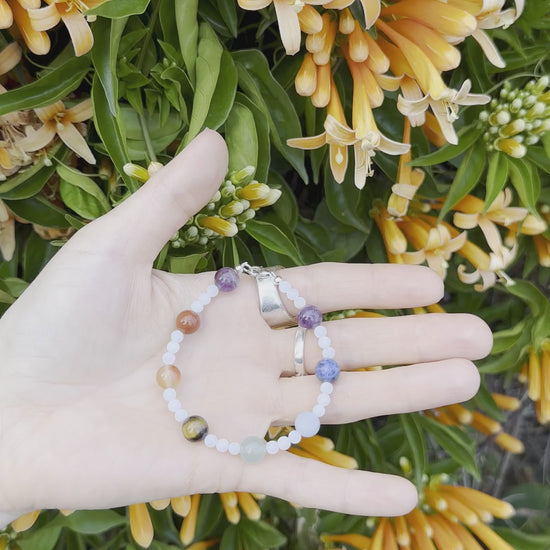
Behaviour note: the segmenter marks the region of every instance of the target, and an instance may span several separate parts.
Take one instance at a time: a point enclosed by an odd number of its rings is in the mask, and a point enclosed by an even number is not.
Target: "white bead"
[[[171,341],[175,342],[176,343],[180,343],[183,341],[184,337],[184,333],[179,330],[174,330],[171,334]]]
[[[312,410],[314,415],[319,418],[325,415],[325,408],[321,405],[318,404],[314,406]]]
[[[177,422],[182,423],[186,420],[189,416],[188,412],[185,409],[181,408],[179,410],[175,411],[174,415]]]
[[[333,389],[333,384],[329,382],[323,382],[320,387],[320,389],[321,393],[326,394],[328,395],[332,393]]]
[[[291,445],[291,443],[288,437],[286,436],[281,436],[277,441],[277,442],[279,449],[284,451],[289,449]]]
[[[268,454],[272,454],[273,455],[277,453],[280,449],[279,448],[278,442],[275,440],[273,440],[266,443],[266,450]]]
[[[299,292],[295,289],[291,288],[290,290],[286,292],[287,297],[291,300],[294,300],[298,298],[299,296]]]
[[[320,422],[318,416],[312,412],[306,411],[301,413],[296,417],[295,422],[295,429],[304,437],[311,437],[316,434],[317,434],[320,428]]]
[[[203,311],[204,307],[202,303],[200,301],[197,300],[193,302],[192,303],[190,308],[193,312],[198,313],[199,313]]]
[[[233,443],[230,443],[228,448],[229,454],[234,455],[234,456],[239,454],[240,452],[240,443],[236,442],[231,442]]]
[[[330,347],[331,343],[331,339],[327,336],[323,336],[323,337],[318,338],[318,345],[323,349]]]
[[[294,430],[292,430],[288,435],[288,437],[290,441],[292,444],[296,444],[300,442],[302,437],[301,438],[301,434],[298,431]]]
[[[327,332],[326,328],[322,325],[318,325],[314,330],[314,333],[317,338],[322,338],[320,337],[326,336]]]
[[[168,402],[176,398],[176,392],[174,388],[166,388],[163,392],[163,398]]]
[[[306,306],[306,302],[304,298],[299,296],[299,297],[293,300],[294,305],[297,309],[301,309],[305,307]]]
[[[217,286],[215,285],[209,285],[206,291],[207,294],[212,298],[217,296],[219,292],[219,290]]]
[[[229,442],[227,439],[223,438],[222,439],[218,439],[216,443],[216,448],[218,451],[223,453],[228,451],[229,447]]]
[[[323,348],[322,354],[324,359],[325,358],[330,359],[334,358],[335,354],[335,352],[334,348],[330,347],[325,347],[327,348]]]
[[[285,293],[292,289],[292,287],[288,281],[281,280],[279,284],[279,288],[281,292]]]
[[[162,357],[162,360],[165,365],[173,365],[173,364],[175,361],[175,354],[170,352],[165,352]]]
[[[178,399],[174,398],[175,399],[171,399],[168,403],[168,408],[171,412],[175,412],[180,409],[181,409],[181,403]]]
[[[217,439],[217,437],[213,434],[209,434],[205,437],[204,442],[205,446],[212,448],[216,447]]]
[[[167,345],[166,347],[167,351],[174,354],[178,352],[180,348],[180,347],[179,343],[172,341],[170,341]]]
[[[325,407],[331,402],[331,399],[329,395],[324,393],[320,393],[317,399],[317,403],[322,406]]]
[[[202,293],[199,297],[199,301],[204,305],[206,305],[210,303],[211,301],[211,297],[206,293]]]

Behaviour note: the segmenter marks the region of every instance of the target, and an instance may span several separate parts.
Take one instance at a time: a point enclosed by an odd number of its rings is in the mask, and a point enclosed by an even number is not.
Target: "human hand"
[[[39,508],[90,509],[111,507],[194,493],[249,491],[277,496],[302,505],[364,515],[406,514],[416,503],[416,489],[406,480],[395,476],[340,469],[282,452],[255,465],[185,440],[168,410],[154,379],[177,315],[213,281],[213,274],[177,275],[151,269],[154,258],[170,236],[214,194],[227,169],[227,152],[221,137],[207,130],[125,202],[72,237],[0,321],[0,512],[15,516]],[[280,374],[293,366],[294,329],[272,331],[260,316],[255,281],[243,275],[237,291],[218,297],[206,310],[199,331],[185,340],[178,355],[182,378],[178,394],[186,409],[205,416],[213,432],[237,442],[250,435],[263,436],[270,425],[291,425],[296,415],[315,401],[319,383],[314,375],[288,379]],[[492,337],[486,325],[473,315],[431,315],[370,319],[349,319],[325,323],[343,371],[369,365],[406,365],[381,372],[341,372],[323,423],[345,423],[368,417],[426,409],[469,399],[477,390],[480,376],[471,361],[489,353]],[[438,276],[425,267],[395,265],[322,264],[281,270],[282,274],[309,302],[325,312],[351,308],[397,308],[427,305],[439,301],[444,288]],[[305,345],[306,370],[311,374],[321,354],[312,336]]]

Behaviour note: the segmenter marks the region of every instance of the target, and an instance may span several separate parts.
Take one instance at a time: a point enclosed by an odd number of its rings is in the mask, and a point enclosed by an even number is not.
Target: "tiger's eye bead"
[[[208,430],[208,426],[206,420],[200,416],[196,415],[192,415],[182,424],[182,432],[185,438],[189,441],[199,441],[203,439],[207,436]]]
[[[197,331],[200,325],[200,319],[198,315],[194,312],[189,310],[183,310],[178,316],[176,320],[176,325],[179,330],[185,334],[189,334],[193,333]]]
[[[163,388],[175,388],[180,380],[181,374],[179,370],[176,366],[172,365],[166,365],[158,369],[156,377],[156,380],[159,386]]]

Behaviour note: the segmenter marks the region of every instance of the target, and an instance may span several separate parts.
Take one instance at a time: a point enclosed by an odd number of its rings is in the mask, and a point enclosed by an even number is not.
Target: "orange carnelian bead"
[[[165,389],[170,387],[175,388],[180,380],[181,374],[179,370],[176,366],[172,365],[166,365],[158,369],[156,377],[157,382],[159,386]]]
[[[186,310],[181,312],[178,316],[176,320],[176,327],[180,330],[185,334],[189,334],[193,333],[197,331],[200,325],[200,318],[194,311]]]

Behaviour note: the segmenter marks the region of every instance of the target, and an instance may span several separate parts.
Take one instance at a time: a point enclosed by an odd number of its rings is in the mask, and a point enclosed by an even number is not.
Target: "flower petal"
[[[360,0],[363,8],[366,25],[367,30],[374,25],[380,14],[381,7],[380,4],[380,0]]]
[[[324,132],[316,136],[297,138],[292,138],[287,140],[287,145],[294,148],[298,148],[307,150],[316,149],[323,146],[327,143],[326,136],[326,132]]]
[[[64,143],[86,161],[91,164],[95,164],[96,160],[91,151],[86,141],[73,124],[70,123],[66,124],[61,124],[57,131],[58,134]]]
[[[507,65],[501,56],[496,46],[489,36],[481,29],[476,29],[472,35],[482,49],[485,55],[490,62],[497,67],[503,68]]]
[[[0,75],[6,73],[15,67],[20,61],[22,56],[22,52],[21,48],[17,42],[12,42],[5,47],[0,53]]]
[[[285,0],[273,0],[276,12],[281,39],[287,55],[294,55],[300,50],[301,31],[298,16],[292,4],[290,4]]]
[[[55,124],[47,121],[42,127],[36,130],[30,127],[27,128],[27,135],[16,143],[17,147],[26,152],[38,151],[50,143],[55,136],[56,133],[55,128]]]
[[[34,30],[31,23],[28,13],[17,1],[12,1],[10,4],[16,24],[20,31],[26,44],[31,51],[37,55],[44,55],[49,52],[51,43],[48,35],[44,32]]]
[[[272,0],[237,0],[240,7],[246,10],[253,10],[251,11],[262,9],[266,7],[271,4]]]
[[[348,161],[348,155],[347,148],[348,147],[334,144],[331,144],[329,148],[330,165],[332,173],[336,182],[340,184],[344,181],[345,175],[347,169]]]
[[[66,111],[65,120],[70,120],[70,122],[81,122],[88,119],[92,118],[93,114],[93,107],[91,99],[87,99],[74,106]]]
[[[33,29],[37,31],[45,31],[50,29],[57,25],[61,19],[58,9],[57,4],[52,4],[45,7],[37,9],[31,9],[27,10]]]
[[[91,48],[93,44],[93,35],[89,26],[83,14],[79,12],[76,8],[73,8],[69,11],[63,13],[61,17],[71,37],[76,57],[77,56],[81,56],[88,52]]]
[[[0,29],[6,29],[12,26],[13,22],[13,16],[12,11],[10,7],[6,2],[6,0],[0,0]]]

